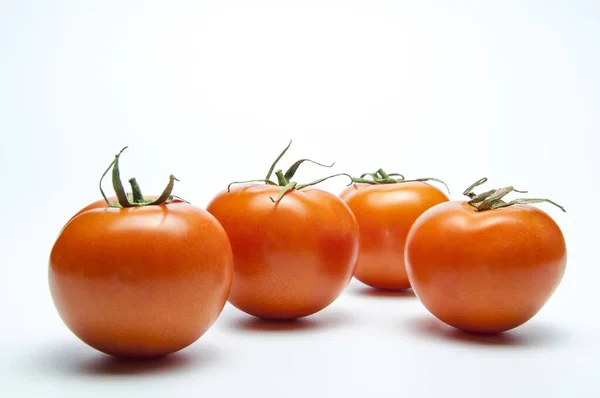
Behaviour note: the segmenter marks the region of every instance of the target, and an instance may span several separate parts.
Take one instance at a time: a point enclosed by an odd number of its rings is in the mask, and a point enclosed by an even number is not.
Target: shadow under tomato
[[[373,288],[374,287],[365,286],[363,287],[359,287],[352,290],[352,294],[353,293],[360,296],[373,297],[386,297],[395,298],[393,297],[402,298],[416,298],[416,296],[412,289],[398,290],[385,290]]]
[[[139,359],[133,358],[119,358],[108,356],[104,356],[87,362],[81,369],[82,372],[91,375],[101,375],[124,376],[143,374],[150,374],[170,372],[189,366],[193,362],[189,355],[179,352],[164,357]]]
[[[200,367],[218,361],[218,355],[211,349],[199,349],[195,352],[185,349],[163,357],[142,359],[130,358],[119,358],[104,354],[84,345],[76,343],[72,344],[63,344],[37,350],[30,363],[33,364],[33,370],[42,373],[51,373],[63,375],[74,375],[95,377],[144,376],[181,372]]]
[[[482,334],[466,332],[447,325],[436,318],[432,317],[419,317],[409,319],[409,328],[416,334],[421,336],[471,345],[515,347],[523,347],[546,346],[554,344],[560,341],[564,341],[566,337],[558,330],[537,324],[525,324],[515,329],[500,333],[494,334]]]
[[[331,328],[343,325],[350,321],[349,316],[340,313],[332,312],[324,312],[301,318],[290,320],[272,320],[259,318],[244,314],[242,317],[236,319],[231,322],[231,326],[235,329],[240,331],[259,332],[300,332]]]

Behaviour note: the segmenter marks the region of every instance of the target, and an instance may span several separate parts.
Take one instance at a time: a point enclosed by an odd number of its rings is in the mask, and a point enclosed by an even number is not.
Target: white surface
[[[571,397],[599,396],[600,337],[597,240],[598,154],[600,119],[600,3],[592,1],[451,2],[431,1],[319,1],[289,2],[259,0],[222,2],[22,1],[0,3],[0,166],[4,200],[1,235],[0,300],[2,319],[0,393],[3,397],[136,396],[361,397],[384,393],[406,396]],[[455,200],[469,183],[483,176],[490,177],[489,188],[512,184],[537,196],[550,197],[567,207],[567,214],[542,204],[564,230],[569,252],[567,272],[557,292],[537,317],[522,327],[499,338],[477,339],[459,334],[436,323],[414,297],[378,297],[366,295],[355,281],[335,304],[291,330],[269,330],[228,305],[213,328],[194,345],[167,360],[145,365],[115,362],[79,342],[59,321],[48,292],[46,275],[48,254],[61,225],[78,209],[98,197],[97,180],[118,149],[131,145],[123,159],[123,178],[135,175],[146,194],[161,190],[171,172],[181,179],[176,193],[202,207],[231,180],[262,177],[270,163],[291,137],[295,141],[282,167],[301,157],[337,162],[333,171],[357,174],[382,167],[411,177],[436,176],[448,182]],[[330,172],[308,164],[296,177],[303,183]],[[339,193],[346,181],[337,178],[321,186]]]

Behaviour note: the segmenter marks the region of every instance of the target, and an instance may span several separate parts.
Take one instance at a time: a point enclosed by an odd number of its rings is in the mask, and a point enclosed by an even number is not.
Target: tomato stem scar
[[[564,212],[566,212],[564,207],[549,199],[541,198],[518,198],[508,202],[504,201],[503,198],[511,192],[523,193],[527,193],[527,191],[518,190],[511,186],[504,187],[496,189],[489,190],[480,194],[474,194],[473,189],[487,182],[488,178],[484,177],[471,184],[462,194],[471,198],[467,203],[473,207],[478,211],[484,211],[497,209],[510,206],[517,204],[533,204],[546,202],[554,205],[559,208]]]

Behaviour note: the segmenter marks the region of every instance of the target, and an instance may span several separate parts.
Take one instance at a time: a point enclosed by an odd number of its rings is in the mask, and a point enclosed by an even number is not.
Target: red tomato
[[[226,230],[232,246],[234,261],[234,276],[229,302],[242,311],[257,317],[275,319],[293,319],[313,314],[325,308],[339,296],[348,284],[354,272],[358,253],[358,225],[349,208],[335,195],[317,189],[289,190],[276,205],[270,198],[278,195],[282,187],[267,185],[252,185],[232,188],[231,192],[221,192],[208,205],[207,210],[216,217]]]
[[[340,295],[351,279],[355,269],[358,252],[358,226],[355,218],[346,204],[335,195],[309,187],[340,174],[329,176],[308,184],[297,184],[292,179],[299,166],[305,162],[330,167],[307,159],[301,159],[292,164],[285,173],[281,170],[276,170],[277,184],[270,180],[276,165],[291,145],[291,141],[272,164],[265,179],[248,181],[253,183],[260,181],[267,185],[238,186],[219,193],[208,205],[207,210],[216,217],[226,230],[232,246],[234,261],[234,276],[229,302],[242,311],[260,318],[277,319],[295,319],[313,314],[325,308]]]
[[[432,314],[447,324],[466,331],[484,333],[502,332],[516,327],[528,321],[539,311],[551,296],[561,281],[566,265],[566,244],[561,230],[551,217],[544,212],[528,204],[518,204],[492,209],[482,210],[466,202],[454,201],[440,204],[428,210],[419,217],[410,230],[406,245],[406,263],[409,279],[418,298]],[[506,202],[496,202],[503,206]]]
[[[369,184],[354,184],[343,191],[340,196],[348,205],[358,221],[360,233],[360,243],[359,258],[355,274],[356,279],[372,287],[388,290],[400,290],[409,288],[410,286],[404,263],[404,250],[406,238],[409,230],[414,221],[426,210],[435,205],[448,200],[447,196],[438,189],[425,182],[399,182],[394,183],[367,185]]]
[[[52,249],[49,262],[49,282],[51,294],[58,313],[69,329],[84,342],[102,352],[121,357],[153,357],[166,355],[182,349],[195,341],[209,329],[224,308],[231,286],[233,269],[231,248],[225,231],[215,218],[206,211],[186,203],[168,203],[122,208],[112,207],[103,202],[96,202],[83,209],[64,226]]]

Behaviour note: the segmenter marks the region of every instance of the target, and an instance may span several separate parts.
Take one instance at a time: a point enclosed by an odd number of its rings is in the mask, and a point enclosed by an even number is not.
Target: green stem
[[[171,196],[172,190],[173,190],[175,181],[179,181],[174,175],[170,175],[168,184],[161,195],[154,201],[147,204],[148,205],[160,205],[168,201]]]
[[[288,185],[289,183],[289,182],[285,175],[284,175],[282,170],[277,170],[275,173],[276,176],[278,181],[278,185],[284,187]]]
[[[510,206],[516,204],[533,204],[546,202],[552,204],[557,207],[561,209],[564,213],[567,210],[562,206],[555,202],[549,199],[539,198],[517,198],[506,204],[506,206]],[[505,207],[503,206],[498,206],[497,208],[501,207]]]
[[[373,185],[377,184],[378,183],[373,180],[367,179],[363,177],[353,177],[353,182],[357,183],[361,183]]]
[[[112,205],[105,193],[102,187],[102,182],[104,178],[112,168],[114,164],[114,159],[102,175],[101,178],[99,182],[99,188],[102,196],[107,204],[107,205],[112,206]]]
[[[170,195],[168,201],[171,201],[176,199],[187,204],[191,204],[191,203],[183,198],[176,195]]]
[[[274,199],[270,196],[271,201],[276,204],[281,200],[286,193],[296,188],[297,183],[295,182],[291,182],[287,184],[280,190],[280,191],[277,197]]]
[[[273,202],[277,204],[283,197],[286,193],[292,190],[300,190],[307,187],[313,186],[332,178],[343,175],[349,177],[351,180],[348,185],[352,185],[352,178],[349,174],[343,173],[339,173],[319,179],[310,183],[302,184],[298,184],[293,181],[289,182],[284,186],[283,186],[278,195],[275,199],[270,198]]]
[[[126,193],[120,178],[119,161],[120,156],[123,151],[128,148],[126,146],[116,155],[112,168],[112,180],[113,188],[117,197],[120,206],[124,208],[132,207],[133,206],[129,201]]]
[[[381,178],[385,180],[390,179],[389,175],[381,168],[376,172],[380,175]]]
[[[120,207],[124,208],[151,205],[160,205],[173,199],[172,191],[174,186],[174,182],[179,180],[172,175],[170,176],[168,185],[157,199],[153,201],[148,201],[144,200],[140,187],[135,178],[131,178],[129,182],[132,188],[132,197],[133,203],[129,201],[128,195],[126,193],[120,178],[119,162],[120,156],[127,147],[126,145],[119,153],[115,155],[115,159],[111,163],[102,175],[99,183],[99,187],[102,196],[108,205],[112,207]],[[114,203],[109,201],[102,187],[103,180],[112,168],[112,182],[113,188],[117,197],[118,203]]]
[[[393,184],[411,182],[421,182],[434,181],[443,184],[450,195],[450,189],[445,182],[437,178],[429,177],[425,178],[421,178],[409,180],[405,179],[404,175],[397,173],[392,173],[388,174],[381,168],[374,173],[365,173],[358,177],[354,177],[353,181],[357,183],[361,183],[374,185],[381,184]],[[371,179],[364,178],[369,175]],[[399,177],[397,178],[391,178],[393,177]]]
[[[295,181],[291,181],[301,164],[308,162],[324,167],[333,167],[334,163],[327,165],[308,159],[301,159],[292,164],[285,173],[280,169],[274,171],[278,162],[279,162],[291,145],[291,139],[289,143],[286,147],[278,156],[272,164],[267,174],[265,179],[248,180],[244,181],[238,181],[230,183],[227,188],[227,192],[230,192],[232,184],[255,183],[262,182],[269,185],[280,186],[281,188],[276,198],[270,197],[271,201],[277,204],[284,197],[286,193],[295,190],[299,190],[306,187],[315,185],[330,178],[341,175],[345,175],[353,179],[350,175],[343,173],[323,178],[307,184],[299,184]],[[277,183],[271,181],[271,177],[274,172],[277,178]]]
[[[301,164],[305,162],[309,162],[317,165],[323,167],[330,168],[334,166],[336,162],[334,162],[330,165],[321,164],[321,163],[308,159],[302,159],[297,161],[286,171],[285,175],[285,179],[286,181],[290,181],[294,176],[298,168]]]
[[[129,181],[130,184],[132,189],[133,201],[135,203],[144,203],[144,198],[139,185],[135,177],[132,177]]]
[[[349,177],[351,181],[350,182],[347,186],[351,185],[353,181],[353,177],[346,173],[339,173],[337,174],[331,175],[317,180],[310,183],[303,184],[296,186],[298,187],[295,188],[299,190],[307,187],[316,185],[325,181],[332,178],[340,176],[345,176]]]
[[[290,141],[286,147],[278,156],[272,164],[265,178],[265,180],[270,180],[272,173],[280,159],[281,159],[290,147],[292,143],[292,140],[290,140]]]
[[[365,178],[367,176],[371,176],[373,180],[380,178],[378,175],[378,171],[377,171],[373,173],[362,173],[364,174],[360,175],[360,178]]]
[[[467,188],[463,193],[463,195],[470,197],[471,199],[478,195],[472,192],[474,188],[483,184],[488,181],[487,176],[476,181]]]
[[[399,179],[403,180],[405,179],[404,175],[397,173],[391,173],[390,172],[389,177],[393,177],[394,176],[399,177]]]
[[[478,212],[492,210],[511,206],[517,204],[531,204],[547,202],[556,206],[564,212],[566,212],[564,207],[549,199],[533,198],[518,198],[508,202],[504,201],[505,196],[512,192],[523,193],[527,193],[527,191],[518,190],[511,186],[504,187],[487,191],[480,194],[475,194],[473,191],[474,188],[487,182],[487,178],[484,177],[470,185],[463,193],[464,195],[469,197],[470,199],[467,203],[476,209]]]

